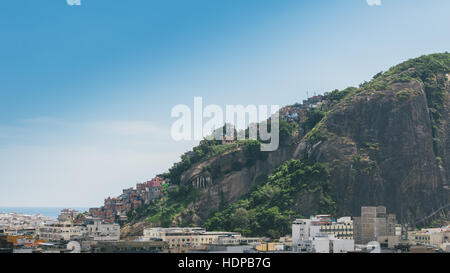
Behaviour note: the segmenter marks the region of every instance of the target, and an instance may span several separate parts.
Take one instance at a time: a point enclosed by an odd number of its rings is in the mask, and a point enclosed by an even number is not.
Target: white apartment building
[[[241,243],[254,243],[259,242],[257,238],[243,238],[240,233],[226,232],[209,232],[202,228],[149,228],[144,230],[144,235],[142,240],[146,241],[151,240],[161,240],[168,243],[170,248],[181,248],[198,247],[202,245],[224,244],[229,245],[237,245]]]
[[[87,233],[87,228],[82,226],[76,226],[70,223],[56,223],[58,224],[43,225],[37,229],[37,235],[40,240],[53,241],[57,241],[64,240],[68,241],[74,238],[84,237]]]
[[[336,221],[332,220],[330,215],[318,215],[311,218],[311,228],[310,226],[312,236],[319,233],[323,234],[332,235],[337,239],[352,240],[353,238],[353,222],[351,217],[342,217],[337,219]]]
[[[294,252],[298,252],[335,253],[340,253],[354,250],[353,229],[353,223],[350,217],[339,218],[337,221],[333,221],[329,215],[318,215],[309,219],[297,219],[292,224],[292,247]]]
[[[354,240],[344,239],[339,239],[334,237],[334,235],[322,234],[318,234],[311,239],[311,252],[318,253],[346,253],[355,249]]]
[[[311,249],[312,249],[312,243],[310,239],[310,234],[311,220],[309,219],[296,219],[292,224],[292,247],[294,252],[306,252]]]
[[[38,228],[36,234],[40,240],[53,241],[58,241],[62,240],[69,241],[74,239],[83,238],[90,238],[94,241],[120,241],[120,226],[117,224],[105,224],[98,220],[94,220],[87,224],[86,226],[82,225],[75,225],[70,222],[59,222],[59,223],[43,225]]]

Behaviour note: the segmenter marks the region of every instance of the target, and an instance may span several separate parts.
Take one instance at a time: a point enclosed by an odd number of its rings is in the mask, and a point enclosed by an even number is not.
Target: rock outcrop
[[[363,84],[327,110],[323,119],[310,131],[299,130],[276,151],[269,153],[267,157],[250,163],[245,153],[239,149],[227,152],[196,164],[182,174],[181,183],[191,183],[195,177],[210,177],[212,182],[200,189],[201,193],[197,199],[189,204],[184,212],[177,216],[174,223],[201,225],[215,212],[228,205],[238,201],[252,191],[260,183],[264,182],[274,169],[289,159],[298,159],[326,163],[329,167],[331,175],[331,195],[337,206],[337,216],[348,215],[359,215],[361,206],[374,205],[385,205],[390,213],[395,213],[402,222],[411,222],[427,215],[441,206],[449,203],[450,189],[450,53],[444,53],[425,56],[408,61],[374,77],[372,81]],[[313,213],[318,201],[314,196],[301,196],[302,201],[293,208],[296,212]]]

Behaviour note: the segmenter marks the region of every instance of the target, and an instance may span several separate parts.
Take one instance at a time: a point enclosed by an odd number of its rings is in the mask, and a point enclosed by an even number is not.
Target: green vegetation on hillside
[[[185,153],[181,157],[181,162],[175,163],[168,173],[164,174],[164,177],[170,179],[171,184],[179,185],[181,176],[183,173],[195,164],[224,153],[224,152],[238,149],[242,149],[248,157],[249,165],[259,159],[265,160],[268,154],[260,151],[260,142],[256,140],[244,140],[231,144],[219,144],[214,140],[202,140],[198,146],[194,147],[193,151]],[[217,177],[218,173],[213,175]]]
[[[280,119],[279,124],[280,144],[282,145],[287,142],[287,141],[298,129],[299,125],[294,123],[292,124],[291,124],[282,119]]]
[[[318,109],[311,109],[307,114],[307,118],[305,122],[302,124],[302,128],[306,131],[309,131],[315,127],[325,116],[325,112],[322,111]]]
[[[240,171],[243,167],[253,165],[257,160],[267,160],[268,152],[261,152],[261,142],[258,140],[245,140],[237,141],[232,144],[222,144],[221,141],[204,139],[193,150],[182,155],[180,162],[174,164],[172,168],[168,172],[163,175],[166,179],[170,179],[171,187],[163,191],[161,199],[137,210],[134,215],[129,215],[131,219],[137,219],[145,217],[148,223],[165,227],[171,226],[175,218],[184,212],[188,204],[196,199],[202,190],[195,189],[189,184],[181,184],[180,178],[183,173],[195,164],[227,152],[235,152],[239,150],[243,151],[246,159],[245,166],[241,165],[238,161],[233,162],[233,171]],[[288,123],[284,120],[280,120],[280,142],[284,141],[292,135],[297,127]],[[209,167],[205,170],[211,171],[213,179],[219,177],[223,174],[220,169],[211,170]],[[268,126],[270,128],[270,122]]]
[[[135,216],[139,219],[143,217],[145,218],[147,223],[154,226],[171,227],[174,219],[184,211],[188,204],[198,198],[200,190],[194,188],[190,185],[185,185],[181,186],[175,185],[162,190],[162,198],[153,202],[146,206],[141,207],[135,211],[136,215]]]
[[[345,98],[349,98],[350,96],[358,91],[358,89],[354,87],[349,87],[343,90],[335,90],[329,93],[326,97],[326,106],[319,108],[314,108],[310,109],[307,113],[307,118],[303,124],[301,124],[301,127],[306,133],[303,140],[308,143],[313,145],[319,142],[327,139],[327,135],[322,131],[321,126],[325,121],[327,116],[332,110],[335,106],[342,102]]]
[[[239,232],[247,236],[267,236],[273,238],[278,238],[289,233],[292,220],[297,217],[303,217],[300,213],[293,210],[296,202],[300,195],[304,194],[306,195],[318,193],[320,197],[318,213],[334,213],[335,209],[335,203],[329,195],[330,190],[329,171],[325,164],[294,160],[285,163],[275,170],[266,183],[260,186],[252,192],[245,198],[238,202],[229,206],[223,210],[215,214],[205,223],[204,227],[209,230],[223,230]]]
[[[186,153],[181,156],[181,161],[174,164],[172,168],[169,169],[169,172],[162,175],[166,178],[170,179],[171,184],[179,184],[182,173],[186,171],[196,163],[206,160],[222,153],[228,150],[232,149],[237,148],[237,144],[227,144],[221,145],[220,141],[214,140],[209,140],[205,139],[200,142],[200,144],[192,149],[194,150]]]
[[[407,83],[405,82],[419,81],[423,83],[427,98],[428,106],[430,110],[430,118],[432,125],[432,131],[434,142],[434,150],[436,155],[441,155],[439,148],[439,137],[445,97],[445,88],[447,80],[447,74],[450,73],[450,53],[446,53],[434,54],[422,56],[418,58],[409,60],[392,68],[388,71],[380,76],[374,81],[363,86],[363,88],[370,88],[374,85],[378,84]],[[411,91],[407,89],[398,92],[397,95],[401,101],[406,101],[411,95]]]
[[[328,94],[327,99],[329,102],[331,106],[333,106],[337,104],[343,100],[344,98],[353,93],[358,90],[357,89],[356,87],[349,87],[343,90],[337,90],[337,89],[333,91]]]
[[[239,149],[243,149],[249,158],[249,164],[253,163],[257,160],[265,160],[267,157],[267,152],[260,152],[260,148],[261,140],[243,140],[230,144],[222,144],[222,141],[205,139],[200,142],[198,146],[194,147],[192,151],[185,153],[181,156],[181,161],[174,164],[167,173],[163,174],[163,178],[170,179],[170,183],[176,185],[180,184],[180,178],[183,173],[195,164],[224,153],[228,151]],[[280,145],[283,145],[286,141],[298,128],[293,124],[290,124],[280,118],[279,126],[280,138]],[[269,121],[268,126],[268,130],[271,131],[271,124]],[[246,134],[248,139],[248,128]]]

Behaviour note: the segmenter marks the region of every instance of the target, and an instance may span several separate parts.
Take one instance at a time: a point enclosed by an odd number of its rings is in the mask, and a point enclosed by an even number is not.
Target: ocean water
[[[62,210],[69,207],[0,207],[0,213],[16,213],[21,214],[34,215],[41,214],[50,218],[56,220],[61,211]],[[89,210],[89,208],[76,207],[74,208],[70,208],[77,210],[81,213]]]

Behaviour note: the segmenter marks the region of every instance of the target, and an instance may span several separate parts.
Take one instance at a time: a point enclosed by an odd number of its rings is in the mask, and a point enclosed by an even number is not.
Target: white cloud
[[[367,4],[370,6],[380,6],[382,5],[382,1],[380,0],[366,0]]]

